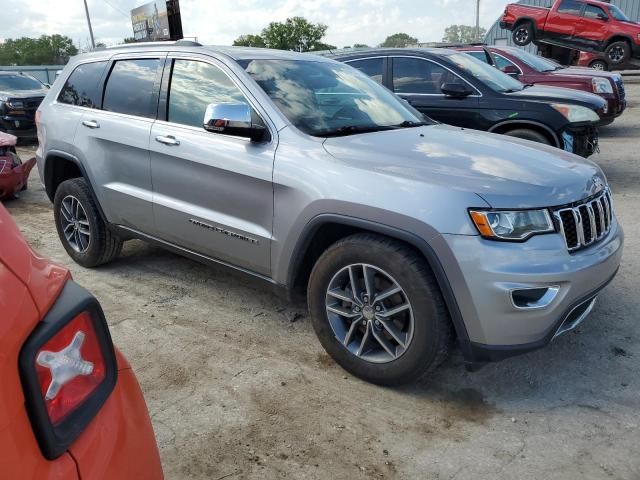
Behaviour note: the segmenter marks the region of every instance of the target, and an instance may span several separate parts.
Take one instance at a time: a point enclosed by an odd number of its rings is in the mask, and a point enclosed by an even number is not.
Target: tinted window
[[[160,59],[138,59],[134,60],[123,60],[115,62],[106,84],[104,96],[103,109],[109,111],[150,118],[155,118],[156,107],[155,102],[157,96],[154,87],[157,69],[160,63]]]
[[[514,63],[508,60],[504,57],[497,55],[494,54],[494,59],[496,66],[499,70],[503,70],[506,67],[511,66],[515,66],[519,69]]]
[[[169,94],[168,111],[168,121],[181,124],[199,127],[203,126],[204,115],[208,105],[214,103],[247,103],[243,94],[224,72],[214,65],[202,62],[186,60],[175,60],[174,63]]]
[[[563,0],[558,8],[558,13],[568,14],[575,15],[579,15],[582,8],[582,3],[576,0]]]
[[[381,57],[379,58],[375,58],[360,60],[353,61],[347,63],[351,66],[359,70],[377,82],[381,84],[383,83],[383,58]]]
[[[395,93],[416,94],[442,94],[441,88],[444,83],[454,83],[463,82],[460,78],[446,69],[430,61],[416,58],[410,58],[398,57],[393,59],[393,84]]]
[[[465,53],[477,59],[486,63],[488,63],[486,54],[482,51],[467,51]]]
[[[0,75],[0,90],[41,90],[44,86],[39,82],[31,77],[20,74],[14,75]]]
[[[584,17],[593,19],[606,18],[608,17],[604,10],[602,8],[592,5],[587,5],[585,9],[584,16]]]
[[[100,108],[101,95],[100,80],[107,62],[95,62],[81,65],[75,69],[67,80],[58,97],[58,102],[74,105],[92,108]]]

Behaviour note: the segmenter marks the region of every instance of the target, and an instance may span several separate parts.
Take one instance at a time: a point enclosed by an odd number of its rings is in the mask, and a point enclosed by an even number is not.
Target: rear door
[[[397,95],[406,100],[416,109],[439,122],[457,126],[474,128],[479,118],[478,112],[480,93],[465,80],[446,67],[434,61],[418,57],[404,56],[396,56],[389,59],[392,63],[391,72],[390,86]],[[466,83],[477,93],[465,98],[452,98],[442,94],[442,86],[446,83]]]
[[[75,144],[85,157],[85,163],[91,172],[94,188],[109,222],[147,233],[154,233],[149,144],[150,131],[156,117],[160,82],[165,54],[156,53],[151,54],[119,56],[112,59],[105,74],[104,89],[101,101],[101,109],[93,109],[85,112],[76,133]]]
[[[266,123],[271,132],[271,141],[256,144],[248,139],[206,131],[203,127],[204,115],[209,104],[218,103],[248,104],[263,121],[267,117],[249,91],[223,63],[209,56],[175,54],[169,56],[163,82],[159,120],[154,124],[151,135],[151,166],[154,189],[154,215],[160,238],[170,243],[208,257],[264,275],[270,274],[270,255],[273,214],[273,196],[272,175],[278,133]]]
[[[544,29],[545,33],[545,37],[549,40],[556,41],[564,45],[571,46],[575,45],[574,36],[576,24],[580,22],[582,10],[584,5],[580,0],[561,0],[556,9],[552,9],[548,15]]]
[[[608,26],[607,24],[610,19],[604,9],[596,5],[586,4],[582,13],[582,17],[580,21],[576,23],[574,34],[574,43],[588,49],[600,49],[602,43],[608,36]]]

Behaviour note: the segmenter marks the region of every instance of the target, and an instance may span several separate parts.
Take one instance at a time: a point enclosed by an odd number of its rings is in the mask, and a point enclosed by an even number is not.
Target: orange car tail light
[[[117,378],[117,367],[114,349],[103,313],[97,300],[73,281],[68,281],[58,300],[32,333],[22,348],[19,364],[26,406],[34,432],[44,456],[51,460],[65,452],[99,411],[114,388]]]

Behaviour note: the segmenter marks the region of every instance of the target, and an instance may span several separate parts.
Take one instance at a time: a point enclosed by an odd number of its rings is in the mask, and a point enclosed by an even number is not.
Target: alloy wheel
[[[72,195],[68,195],[62,200],[60,208],[60,220],[64,236],[67,242],[75,252],[84,253],[89,247],[91,237],[90,226],[86,212],[78,199]]]
[[[609,57],[610,59],[613,63],[617,63],[621,62],[624,58],[625,54],[624,48],[620,46],[619,46],[612,48],[609,53]]]
[[[396,360],[406,352],[412,340],[414,328],[414,317],[412,308],[407,295],[400,285],[386,272],[379,268],[368,264],[352,264],[342,269],[331,279],[326,294],[326,311],[330,325],[337,340],[356,357],[372,363],[386,363]]]
[[[516,35],[516,40],[520,43],[524,43],[528,41],[529,37],[529,31],[527,27],[522,27],[517,30]]]

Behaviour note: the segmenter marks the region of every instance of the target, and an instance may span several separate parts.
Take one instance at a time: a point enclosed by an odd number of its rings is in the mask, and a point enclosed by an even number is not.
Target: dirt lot
[[[98,270],[85,270],[70,261],[57,238],[51,208],[34,172],[27,192],[7,205],[31,244],[42,253],[71,268],[75,278],[99,298],[108,317],[115,342],[131,361],[143,388],[155,428],[167,479],[228,479],[316,478],[541,479],[593,478],[640,479],[640,375],[639,317],[640,295],[639,225],[634,219],[640,205],[640,84],[627,87],[633,103],[623,117],[602,132],[601,154],[594,157],[607,174],[615,194],[617,212],[628,238],[622,268],[614,282],[603,292],[592,316],[577,332],[566,335],[542,351],[489,366],[476,373],[466,373],[458,352],[433,376],[419,385],[390,390],[366,384],[346,374],[321,350],[306,315],[293,322],[295,312],[304,313],[303,307],[287,305],[261,284],[222,268],[210,268],[137,241],[127,243],[121,260]]]

